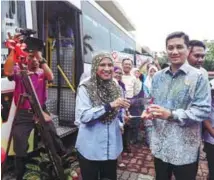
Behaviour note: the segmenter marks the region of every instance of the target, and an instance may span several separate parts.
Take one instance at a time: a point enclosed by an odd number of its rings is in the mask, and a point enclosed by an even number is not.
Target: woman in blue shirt
[[[92,62],[91,77],[87,80],[81,83],[78,90],[76,101],[76,122],[79,126],[79,130],[77,138],[76,147],[79,153],[79,162],[83,180],[96,180],[104,178],[112,180],[116,180],[117,178],[116,170],[117,166],[117,159],[122,151],[122,137],[119,124],[119,117],[122,112],[120,109],[129,107],[129,102],[121,97],[121,92],[115,81],[113,81],[113,74],[114,70],[113,59],[109,53],[100,53],[93,58]]]

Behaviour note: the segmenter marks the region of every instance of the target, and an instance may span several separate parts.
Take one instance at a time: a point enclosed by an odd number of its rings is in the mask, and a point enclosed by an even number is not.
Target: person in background
[[[150,65],[148,70],[147,75],[144,82],[144,90],[145,98],[151,98],[150,94],[152,82],[152,79],[154,75],[158,70],[156,66],[154,65]],[[145,135],[146,145],[149,146],[150,146],[151,140],[152,127],[153,125],[152,120],[147,120],[142,123],[144,123],[145,131]]]
[[[164,63],[163,65],[162,63],[161,69],[163,69],[170,66],[170,63]]]
[[[120,117],[123,116],[121,109],[125,109],[129,108],[129,101],[121,97],[121,91],[117,83],[113,79],[113,74],[114,70],[113,59],[110,53],[100,53],[93,57],[91,73],[90,79],[81,83],[78,88],[76,102],[75,116],[79,129],[77,137],[76,146],[79,155],[78,156],[81,172],[83,180],[96,180],[106,178],[113,180],[117,180],[117,158],[121,153],[123,148],[122,143],[122,135],[120,127]]]
[[[159,63],[157,54],[156,53],[153,61],[153,65],[155,65],[159,71],[160,69],[161,71],[161,67]]]
[[[152,79],[154,75],[158,70],[158,68],[156,66],[152,65],[150,65],[148,69],[147,75],[144,82],[144,87],[145,97],[149,97],[150,95],[152,80]]]
[[[122,89],[122,91],[125,97],[125,94],[126,90],[125,85],[122,81],[122,74],[123,76],[122,68],[118,66],[115,66],[114,69],[114,78],[115,78]]]
[[[169,67],[157,72],[153,77],[150,96],[154,98],[154,102],[142,114],[142,119],[153,119],[153,128],[150,147],[154,156],[154,160],[156,175],[156,180],[171,180],[172,172],[177,180],[195,180],[198,167],[198,158],[200,149],[201,137],[201,124],[203,120],[207,119],[211,110],[211,97],[209,87],[209,82],[200,71],[186,63],[188,54],[189,38],[184,32],[175,32],[167,36],[166,41],[166,49],[168,58],[171,63],[170,67]]]
[[[122,96],[125,97],[125,85],[122,81],[122,77],[123,71],[122,73],[122,68],[118,66],[115,66],[114,69],[114,77],[121,88]],[[125,113],[124,116],[119,116],[121,122],[120,124],[123,142],[123,149],[125,149],[127,144],[128,143],[124,141],[128,139],[130,138],[124,138],[124,136],[129,136],[129,134],[124,135],[124,126],[128,126],[127,125],[129,119],[126,115]],[[122,156],[121,154],[118,158],[118,167],[122,168],[126,166],[124,165],[126,164],[122,163]]]
[[[134,133],[134,139],[133,137],[134,143],[134,144],[138,143],[142,143],[145,141],[143,140],[145,135],[144,128],[144,122],[141,121],[140,116],[142,112],[144,109],[144,100],[143,102],[144,94],[144,85],[145,75],[141,73],[140,72],[138,68],[134,68],[131,70],[132,76],[133,74],[136,78],[136,79],[140,81],[142,85],[141,88],[140,92],[132,98],[131,99],[131,106],[130,110],[132,113],[132,115],[139,116],[135,118],[131,121],[135,121],[136,127],[137,128],[133,129]]]
[[[201,41],[197,40],[191,40],[189,43],[189,54],[187,59],[190,65],[200,70],[204,75],[208,80],[208,73],[202,66],[204,62],[206,53],[206,48],[205,44]]]
[[[205,120],[203,123],[204,128],[205,126],[205,131],[203,135],[204,143],[204,150],[206,153],[208,164],[209,173],[209,177],[208,180],[213,180],[214,178],[214,79],[210,81],[211,87],[211,95],[212,99],[211,108],[211,113],[208,120]]]
[[[122,80],[125,85],[126,89],[125,97],[130,100],[139,94],[140,90],[141,92],[142,85],[141,81],[134,76],[131,72],[131,71],[133,67],[133,62],[131,59],[127,58],[126,58],[122,60],[122,68],[124,73],[122,77]],[[137,140],[138,135],[140,120],[139,122],[139,118],[132,118],[128,121],[130,122],[124,127],[125,135],[126,133],[129,134],[130,132],[130,139],[126,140],[126,142],[129,142],[126,149],[123,149],[127,152],[130,152],[131,150],[129,145],[132,143],[134,144],[137,143],[138,138]],[[131,105],[129,109],[129,112],[131,116],[139,116],[138,111],[136,111],[135,103],[131,103]],[[129,138],[127,137],[125,136],[125,138]]]

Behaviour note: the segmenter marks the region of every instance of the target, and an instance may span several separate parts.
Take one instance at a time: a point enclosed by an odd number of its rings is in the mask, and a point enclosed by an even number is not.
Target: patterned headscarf
[[[121,96],[121,94],[120,90],[118,86],[113,80],[113,78],[112,78],[109,80],[104,80],[100,78],[97,74],[97,72],[100,62],[105,58],[109,58],[112,62],[113,64],[113,60],[112,57],[110,53],[99,53],[98,55],[94,56],[92,61],[91,78],[87,81],[82,84],[86,87],[86,88],[93,106],[93,107],[103,105],[107,103],[109,103],[115,100]],[[113,110],[104,114],[100,119],[101,119],[101,122],[110,124],[111,122],[116,116],[118,112],[117,110]]]

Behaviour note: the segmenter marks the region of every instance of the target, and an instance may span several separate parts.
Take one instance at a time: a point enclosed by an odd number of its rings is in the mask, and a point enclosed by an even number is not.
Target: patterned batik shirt
[[[170,121],[161,119],[155,119],[153,123],[154,127],[154,131],[152,133],[152,138],[151,147],[153,155],[157,158],[161,159],[162,161],[176,165],[183,165],[192,163],[197,161],[201,139],[201,122],[208,118],[211,108],[211,100],[210,89],[208,79],[205,78],[200,71],[186,63],[181,66],[177,72],[173,74],[169,68],[165,68],[164,70],[157,72],[154,76],[152,83],[152,87],[151,94],[154,99],[154,104],[156,104],[173,111],[174,119]]]

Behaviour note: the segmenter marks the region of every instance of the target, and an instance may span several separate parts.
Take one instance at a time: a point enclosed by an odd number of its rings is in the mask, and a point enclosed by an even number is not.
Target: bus
[[[48,94],[47,107],[51,114],[58,134],[62,139],[71,135],[76,134],[78,128],[74,125],[75,115],[75,97],[80,78],[83,73],[90,73],[91,60],[93,55],[100,51],[111,51],[115,61],[121,61],[121,58],[128,57],[134,61],[136,44],[135,39],[95,1],[82,1],[78,0],[56,1],[20,1],[10,0],[8,1],[2,1],[2,15],[2,44],[6,37],[7,32],[15,33],[17,27],[37,30],[37,34],[34,35],[45,42],[45,46],[43,54],[46,58],[48,63],[54,74],[54,81],[48,85]],[[2,87],[1,91],[2,107],[1,113],[2,115],[2,127],[1,125],[2,141],[1,146],[6,149],[9,136],[11,127],[13,121],[16,108],[13,101],[14,82],[9,82],[3,73],[3,65],[9,51],[3,46],[1,55],[2,73],[1,83]],[[32,142],[31,151],[35,149]]]

